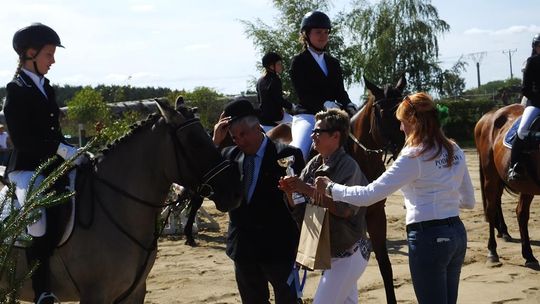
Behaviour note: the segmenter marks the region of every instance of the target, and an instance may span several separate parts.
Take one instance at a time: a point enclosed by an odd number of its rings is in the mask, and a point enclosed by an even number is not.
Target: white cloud
[[[521,25],[515,25],[506,28],[495,30],[472,28],[465,31],[464,34],[471,35],[482,35],[486,34],[491,35],[509,35],[521,33],[536,33],[540,32],[540,26],[536,25],[527,25],[529,26]]]

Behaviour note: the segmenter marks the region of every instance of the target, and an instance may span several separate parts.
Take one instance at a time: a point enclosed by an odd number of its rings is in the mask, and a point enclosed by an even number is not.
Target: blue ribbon
[[[291,287],[293,283],[296,292],[297,298],[302,298],[303,292],[303,291],[307,277],[307,270],[305,267],[304,270],[303,277],[301,281],[300,278],[299,274],[300,270],[300,267],[295,263],[291,272],[287,280],[287,284]]]

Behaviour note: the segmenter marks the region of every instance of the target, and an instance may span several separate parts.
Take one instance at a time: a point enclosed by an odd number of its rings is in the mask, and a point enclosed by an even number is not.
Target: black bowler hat
[[[225,107],[224,112],[225,116],[231,117],[231,121],[237,120],[246,116],[257,116],[256,112],[253,106],[249,100],[241,98],[228,102]]]

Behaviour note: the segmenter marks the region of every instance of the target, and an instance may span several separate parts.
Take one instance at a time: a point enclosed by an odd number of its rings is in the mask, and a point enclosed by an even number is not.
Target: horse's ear
[[[401,92],[403,92],[407,84],[406,78],[405,77],[405,73],[404,73],[402,74],[401,74],[400,78],[397,83],[395,88]]]
[[[184,105],[184,99],[182,95],[180,95],[176,98],[175,105],[175,109],[177,109],[182,106]]]
[[[384,91],[371,82],[364,76],[363,78],[366,87],[373,95],[378,96],[384,95]]]
[[[155,101],[159,110],[161,114],[164,118],[166,122],[170,124],[173,123],[178,123],[182,122],[183,117],[176,111],[166,102],[162,101],[158,99],[155,99]]]

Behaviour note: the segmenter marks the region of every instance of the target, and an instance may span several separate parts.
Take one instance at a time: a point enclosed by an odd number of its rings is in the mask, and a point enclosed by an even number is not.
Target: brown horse
[[[351,137],[353,141],[350,151],[370,183],[376,179],[386,170],[385,163],[386,154],[390,153],[392,158],[396,158],[404,144],[404,135],[400,130],[400,123],[395,115],[397,107],[403,98],[403,91],[406,85],[406,80],[403,75],[395,86],[387,85],[382,89],[365,79],[366,87],[369,91],[368,99],[361,110],[351,118]],[[392,269],[386,245],[386,238],[387,226],[385,210],[385,199],[367,208],[367,221],[369,234],[384,283],[387,303],[396,303]]]
[[[516,209],[521,239],[522,255],[525,260],[525,266],[535,269],[540,269],[538,261],[534,256],[532,252],[528,230],[528,224],[531,202],[534,196],[540,194],[540,153],[537,147],[527,153],[526,162],[528,171],[522,180],[509,182],[507,178],[511,150],[503,144],[503,138],[516,119],[522,115],[524,107],[518,104],[513,104],[487,113],[477,122],[474,132],[476,147],[479,155],[481,191],[485,215],[489,225],[488,258],[488,264],[499,265],[499,257],[496,250],[497,246],[494,230],[496,228],[508,237],[501,207],[501,199],[502,193],[506,189],[514,193],[519,193],[519,201]]]
[[[129,134],[112,145],[86,170],[78,170],[76,224],[70,238],[60,247],[56,249],[51,259],[51,280],[52,290],[62,301],[79,301],[83,304],[94,303],[143,303],[146,292],[146,278],[152,267],[157,253],[157,241],[160,234],[158,219],[172,182],[185,186],[214,201],[218,210],[227,211],[237,207],[241,201],[240,174],[236,165],[223,158],[198,120],[187,111],[179,112],[164,103],[158,101],[159,114],[154,115],[135,126]],[[21,299],[30,300],[34,297],[30,284],[26,284],[21,291]],[[18,269],[22,271],[26,264],[24,253],[21,248]]]

